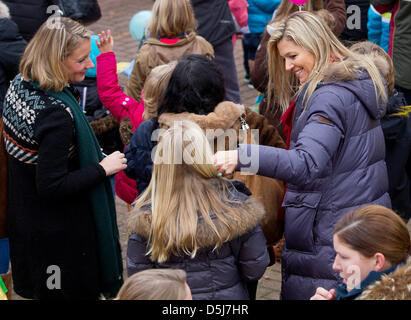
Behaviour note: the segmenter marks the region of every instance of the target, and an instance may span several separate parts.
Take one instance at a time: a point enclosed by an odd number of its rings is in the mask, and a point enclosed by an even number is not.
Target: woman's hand
[[[124,153],[118,152],[120,151],[115,151],[106,157],[99,163],[103,168],[105,170],[107,177],[127,168],[127,160],[125,157]]]
[[[232,150],[228,151],[218,151],[214,156],[214,164],[218,172],[224,175],[230,174],[234,172],[237,166],[238,162],[238,151],[236,150]]]
[[[102,32],[98,34],[99,40],[95,39],[97,46],[101,53],[105,53],[108,52],[113,51],[114,45],[114,41],[111,35],[111,30],[107,30],[107,35],[103,30]]]
[[[321,287],[318,287],[314,296],[311,297],[310,300],[334,300],[335,298],[335,289],[327,290]]]

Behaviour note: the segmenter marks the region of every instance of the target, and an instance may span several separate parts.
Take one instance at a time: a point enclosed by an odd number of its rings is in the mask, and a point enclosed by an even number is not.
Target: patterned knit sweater
[[[38,158],[38,141],[35,135],[35,126],[39,111],[43,110],[48,107],[53,106],[61,107],[71,114],[70,108],[60,101],[50,96],[46,95],[43,91],[34,89],[28,82],[24,81],[20,74],[15,77],[10,86],[4,102],[4,111],[3,115],[4,127],[4,137],[7,153],[22,162],[36,165]],[[69,158],[74,154],[74,145],[70,145]]]

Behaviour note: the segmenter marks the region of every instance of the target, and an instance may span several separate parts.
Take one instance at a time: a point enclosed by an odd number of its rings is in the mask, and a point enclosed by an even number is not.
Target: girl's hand
[[[97,46],[101,53],[105,53],[108,52],[113,51],[114,45],[114,41],[111,35],[111,31],[109,28],[107,31],[107,35],[103,30],[102,32],[98,34],[99,40],[95,39]]]
[[[334,300],[335,298],[335,289],[327,290],[321,287],[318,287],[314,296],[311,297],[310,300]]]
[[[125,157],[124,153],[118,152],[120,151],[115,151],[106,157],[99,163],[103,168],[105,170],[107,177],[127,168],[127,160]]]

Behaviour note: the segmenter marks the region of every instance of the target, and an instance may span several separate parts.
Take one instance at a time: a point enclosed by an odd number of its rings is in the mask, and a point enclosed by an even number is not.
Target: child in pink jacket
[[[141,96],[141,103],[123,93],[118,83],[117,66],[115,55],[113,51],[114,42],[109,29],[106,34],[103,30],[98,36],[100,40],[96,42],[101,54],[97,56],[97,86],[99,98],[103,104],[120,123],[126,116],[130,121],[133,133],[143,120],[156,116],[157,106],[161,100],[174,66],[175,62],[154,68],[150,73],[145,82]],[[115,191],[118,197],[130,205],[137,198],[138,194],[135,180],[131,179],[125,175],[124,171],[120,171],[116,176]],[[145,92],[145,97],[142,96]]]
[[[235,27],[238,28],[237,27],[241,29],[247,26],[248,20],[248,4],[246,0],[228,0],[229,7],[237,25],[239,25]],[[233,50],[234,50],[237,38],[239,33],[237,29],[235,34],[234,33],[232,37],[233,45]]]

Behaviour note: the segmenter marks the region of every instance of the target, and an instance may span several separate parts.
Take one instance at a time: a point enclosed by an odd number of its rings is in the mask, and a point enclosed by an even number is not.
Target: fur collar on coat
[[[361,300],[411,300],[411,257],[409,257],[404,265],[400,266],[393,272],[389,274],[382,276],[380,280],[369,286],[363,292],[358,299]]]
[[[245,114],[245,106],[237,104],[227,101],[225,101],[220,103],[215,107],[214,111],[206,115],[200,115],[188,112],[184,112],[179,114],[169,113],[165,113],[160,116],[158,121],[160,126],[164,128],[168,128],[172,125],[174,121],[191,120],[197,123],[203,130],[208,129],[221,129],[225,130],[230,128],[239,129],[240,127],[240,122],[239,118]]]
[[[323,81],[326,82],[340,82],[352,80],[357,79],[364,69],[365,64],[364,64],[363,60],[359,60],[350,57],[342,61],[338,61],[330,64],[328,68],[325,71]],[[382,56],[374,56],[369,56],[373,61],[375,65],[382,75],[388,75],[390,71],[390,67],[386,61]]]
[[[261,204],[253,198],[249,198],[236,207],[235,210],[240,218],[240,222],[237,222],[232,215],[226,214],[225,216],[228,221],[229,225],[233,225],[237,224],[237,231],[226,241],[229,241],[246,233],[259,224],[264,216],[264,210]],[[148,239],[150,231],[152,215],[151,209],[140,209],[136,214],[136,219],[134,225],[133,232],[141,236],[146,239]],[[214,232],[202,218],[199,218],[197,228],[197,239],[199,248],[205,248],[213,246],[217,243],[217,238]],[[222,238],[228,237],[228,231],[224,223],[219,220],[215,215],[210,215],[214,223]]]

